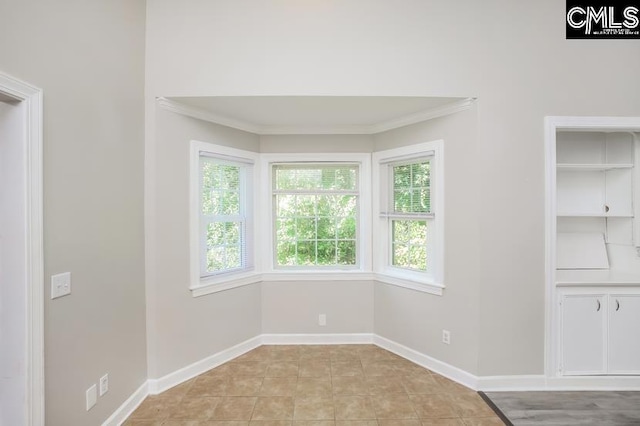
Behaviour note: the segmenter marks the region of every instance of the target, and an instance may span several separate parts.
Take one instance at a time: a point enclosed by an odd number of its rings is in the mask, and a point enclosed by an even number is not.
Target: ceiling
[[[471,100],[467,98],[441,97],[370,97],[310,96],[238,96],[230,97],[219,96],[215,97],[176,97],[159,100],[166,105],[170,105],[184,113],[232,127],[258,134],[286,134],[351,133],[370,134],[388,130],[454,112],[464,104],[468,105]]]

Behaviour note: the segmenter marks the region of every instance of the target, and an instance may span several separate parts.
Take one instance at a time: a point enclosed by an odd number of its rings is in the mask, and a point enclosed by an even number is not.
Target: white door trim
[[[44,285],[43,242],[43,94],[41,89],[0,72],[0,93],[23,103],[25,108],[25,130],[24,149],[26,161],[24,165],[26,186],[25,191],[26,252],[25,257],[27,262],[26,281],[27,293],[26,320],[27,328],[26,345],[27,363],[26,404],[27,410],[26,417],[28,426],[44,426]]]

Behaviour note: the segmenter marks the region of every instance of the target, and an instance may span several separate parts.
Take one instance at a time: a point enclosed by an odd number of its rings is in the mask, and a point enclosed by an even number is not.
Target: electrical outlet
[[[450,332],[447,330],[442,330],[442,342],[445,344],[450,344],[451,336],[450,337]]]
[[[108,374],[105,374],[104,376],[100,378],[99,385],[99,396],[103,396],[104,394],[108,392],[109,386],[108,380],[109,382]]]
[[[67,295],[71,293],[71,275],[70,271],[65,273],[57,274],[51,276],[51,299],[53,299]]]
[[[319,326],[326,326],[327,321],[326,314],[319,314],[318,322]]]
[[[86,392],[86,410],[88,411],[96,404],[97,400],[97,389],[95,384],[93,384]]]

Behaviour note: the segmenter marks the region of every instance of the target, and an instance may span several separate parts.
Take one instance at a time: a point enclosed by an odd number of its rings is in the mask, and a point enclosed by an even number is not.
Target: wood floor
[[[485,394],[494,403],[515,426],[565,426],[582,425],[605,426],[640,426],[640,392],[615,392],[489,392]]]
[[[240,357],[158,395],[148,397],[124,424],[128,426],[332,426],[500,426],[504,424],[477,393],[446,378],[421,367],[374,345],[307,345],[303,346],[262,346]]]

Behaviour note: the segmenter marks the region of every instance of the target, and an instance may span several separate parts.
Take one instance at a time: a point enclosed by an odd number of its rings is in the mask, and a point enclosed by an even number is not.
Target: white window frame
[[[373,268],[376,280],[390,284],[415,290],[438,295],[443,295],[444,282],[444,144],[442,139],[399,148],[376,152],[373,155],[373,199],[374,221],[372,240],[373,245],[376,249]],[[432,241],[428,241],[427,250],[429,262],[426,272],[394,267],[391,260],[391,246],[392,234],[391,215],[388,215],[391,177],[393,172],[392,167],[395,163],[421,159],[430,157],[431,165],[431,194],[433,219],[429,219],[430,228],[428,235]]]
[[[258,266],[263,272],[263,281],[291,281],[300,279],[313,280],[357,280],[372,279],[371,224],[371,155],[367,153],[317,153],[313,154],[291,153],[280,153],[276,154],[262,154],[260,164],[261,176],[260,199],[259,204],[263,206],[261,215],[257,216],[258,220],[256,228],[259,233],[259,240],[263,242],[260,259],[257,258]],[[274,213],[272,182],[272,164],[294,164],[299,163],[358,164],[359,193],[358,210],[359,231],[357,237],[357,266],[337,267],[326,266],[312,267],[278,268],[275,264],[275,254]]]
[[[200,141],[192,140],[190,148],[190,251],[190,289],[194,297],[226,290],[261,281],[255,265],[256,244],[255,221],[258,209],[255,196],[256,180],[259,175],[259,154],[252,152]],[[223,162],[245,164],[253,169],[247,175],[242,189],[244,193],[246,214],[248,222],[244,233],[246,264],[244,268],[203,276],[201,266],[203,255],[203,248],[201,242],[201,199],[200,160],[201,154],[219,159]]]

